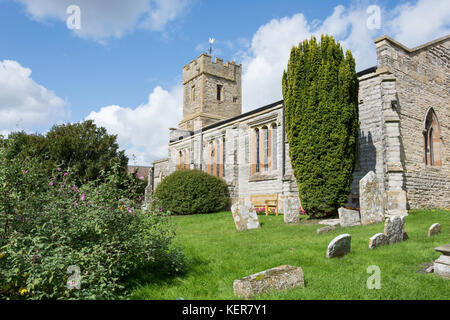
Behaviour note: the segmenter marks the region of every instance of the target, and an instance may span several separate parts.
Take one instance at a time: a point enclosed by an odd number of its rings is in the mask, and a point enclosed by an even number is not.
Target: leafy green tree
[[[126,174],[128,160],[123,151],[118,151],[117,135],[108,135],[105,128],[96,126],[92,120],[88,120],[83,122],[70,124],[56,125],[46,134],[46,142],[48,150],[48,158],[56,164],[59,162],[63,169],[74,168],[80,181],[84,182],[94,180],[102,169],[108,172],[113,164],[113,159],[118,159],[121,165],[121,174]]]
[[[344,56],[342,46],[331,37],[323,34],[319,43],[314,37],[292,48],[287,68],[283,74],[282,82],[285,105],[285,112],[286,130],[289,143],[289,153],[295,176],[297,180],[299,193],[303,208],[308,214],[318,217],[328,216],[336,212],[338,208],[346,203],[351,190],[352,176],[355,166],[356,160],[358,133],[358,80],[356,75],[354,58],[349,50]]]
[[[7,150],[4,155],[9,159],[24,159],[28,157],[37,158],[50,173],[57,168],[61,171],[67,171],[70,166],[71,170],[69,179],[82,183],[96,179],[101,170],[110,171],[113,165],[117,162],[121,165],[119,173],[126,180],[128,159],[125,155],[123,150],[118,150],[117,136],[108,134],[105,128],[96,126],[92,120],[88,120],[80,123],[72,123],[52,126],[52,128],[45,136],[36,134],[28,134],[24,132],[11,133],[8,138],[10,142],[7,146]],[[6,139],[3,139],[4,146]]]

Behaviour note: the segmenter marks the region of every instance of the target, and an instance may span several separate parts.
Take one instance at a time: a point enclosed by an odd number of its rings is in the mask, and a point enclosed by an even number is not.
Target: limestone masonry
[[[450,207],[450,35],[443,37],[413,49],[408,48],[386,36],[375,40],[378,65],[358,73],[360,83],[359,94],[359,117],[360,129],[357,166],[355,170],[352,191],[349,197],[349,206],[359,207],[359,181],[371,171],[375,173],[383,199],[385,216],[405,214],[409,208]],[[155,161],[149,173],[149,182],[146,195],[148,200],[160,181],[166,176],[177,169],[199,169],[223,178],[228,183],[233,202],[250,199],[250,195],[267,194],[278,194],[279,211],[283,213],[285,200],[291,197],[298,198],[297,185],[289,159],[289,147],[284,128],[284,102],[280,101],[242,114],[241,74],[242,66],[233,62],[224,62],[218,58],[213,61],[210,55],[203,54],[183,68],[183,118],[178,127],[170,129],[168,158]]]

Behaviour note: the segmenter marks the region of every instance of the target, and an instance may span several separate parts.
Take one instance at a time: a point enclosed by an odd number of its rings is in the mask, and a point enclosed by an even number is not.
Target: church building
[[[450,35],[411,49],[386,36],[375,39],[378,65],[358,73],[359,85],[359,131],[358,160],[348,206],[359,207],[359,182],[370,170],[375,172],[385,197],[385,211],[387,215],[402,214],[413,208],[450,207]],[[201,54],[198,58],[183,67],[183,118],[177,128],[171,128],[168,146],[168,158],[155,161],[150,169],[147,196],[151,195],[163,178],[178,169],[199,169],[224,179],[228,184],[233,202],[243,198],[249,200],[251,195],[277,194],[279,209],[283,213],[283,200],[292,197],[298,197],[296,180],[289,160],[289,145],[285,131],[284,114],[284,104],[282,100],[242,114],[242,89],[241,84],[242,66],[234,62],[225,62],[217,57],[213,62],[211,55]]]

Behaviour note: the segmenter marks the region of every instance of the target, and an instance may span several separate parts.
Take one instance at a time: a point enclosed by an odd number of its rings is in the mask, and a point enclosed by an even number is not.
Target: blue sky
[[[281,74],[287,63],[290,47],[313,34],[318,35],[324,32],[334,35],[346,49],[351,49],[356,58],[358,71],[376,65],[374,39],[384,34],[412,47],[450,33],[450,0],[372,1],[335,1],[327,0],[305,1],[265,1],[144,0],[0,0],[0,110],[0,133],[7,134],[12,131],[45,132],[55,123],[76,122],[88,118],[107,128],[110,133],[117,134],[120,146],[130,157],[134,154],[136,158],[132,163],[147,165],[167,153],[168,128],[177,125],[181,116],[181,68],[207,49],[209,36],[216,38],[213,55],[228,60],[236,60],[243,65],[243,109],[247,111],[281,99]],[[80,7],[81,30],[71,30],[66,26],[67,8],[71,3]],[[375,5],[380,9],[380,28],[369,28],[366,21],[371,17],[366,8]]]

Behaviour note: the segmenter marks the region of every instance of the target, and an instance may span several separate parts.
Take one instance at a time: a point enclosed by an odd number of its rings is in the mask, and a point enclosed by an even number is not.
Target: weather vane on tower
[[[210,47],[209,52],[210,55],[212,55],[212,45],[215,41],[215,39],[213,38],[209,38]]]

